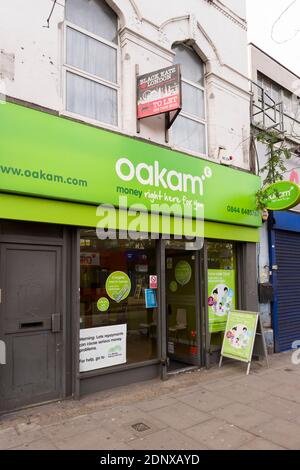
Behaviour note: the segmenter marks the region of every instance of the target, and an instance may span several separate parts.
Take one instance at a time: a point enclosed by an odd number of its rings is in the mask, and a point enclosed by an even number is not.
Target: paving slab
[[[187,393],[183,395],[178,395],[178,400],[204,412],[208,412],[217,408],[233,403],[234,400],[230,397],[223,396],[221,392],[217,393],[209,391],[200,388],[192,393]]]
[[[291,385],[300,386],[300,374],[296,373],[294,369],[288,368],[284,367],[286,368],[269,371],[268,378],[274,379],[274,380],[283,384]]]
[[[255,436],[252,434],[237,427],[229,424],[219,419],[214,418],[210,420],[185,430],[184,429],[184,434],[188,436],[211,449],[218,450],[234,450],[252,440]]]
[[[247,451],[256,450],[262,451],[267,450],[288,450],[283,447],[282,447],[264,439],[260,438],[255,438],[238,448],[237,450],[243,450]]]
[[[239,403],[236,403],[211,411],[211,414],[218,418],[223,420],[230,424],[237,426],[245,430],[250,430],[255,427],[259,425],[272,420],[273,419],[272,415],[264,412],[256,410],[247,405]]]
[[[262,411],[267,413],[273,416],[273,418],[277,418],[290,421],[295,421],[300,415],[300,403],[297,403],[278,396],[270,395],[267,400],[262,400],[250,402],[253,409]]]
[[[270,395],[271,394],[274,396],[280,397],[293,402],[300,404],[300,395],[299,391],[300,389],[300,385],[298,386],[293,385],[295,384],[290,384],[282,383],[280,386],[270,391]]]
[[[168,396],[164,397],[162,397],[152,400],[138,402],[136,405],[140,410],[145,411],[151,411],[159,409],[167,406],[171,406],[177,403],[177,401],[175,398]]]
[[[99,430],[99,428],[96,432],[95,430],[83,433],[77,434],[69,437],[65,439],[53,439],[53,443],[61,450],[130,450],[130,447],[125,443],[116,438],[105,430]]]
[[[11,427],[4,429],[0,429],[0,450],[5,450],[13,448],[39,440],[41,436],[41,431],[39,430],[18,433],[16,429]]]
[[[243,386],[252,388],[252,389],[263,392],[267,391],[279,386],[282,383],[280,379],[276,380],[276,376],[267,374],[253,375],[255,374],[247,376],[237,379],[236,378],[231,382]]]
[[[121,442],[129,442],[143,435],[143,436],[154,433],[167,427],[167,424],[163,421],[158,419],[154,416],[152,416],[148,413],[142,411],[136,407],[131,406],[131,407],[126,406],[124,410],[122,408],[114,409],[110,416],[108,411],[96,413],[92,414],[92,419],[97,422],[97,426],[107,430],[112,435]],[[140,425],[147,428],[141,433],[135,429],[137,425],[140,429]]]
[[[137,449],[144,450],[207,450],[206,446],[196,441],[192,438],[172,429],[166,429],[168,430],[163,430],[146,437],[130,442],[131,449],[139,450]]]
[[[286,448],[292,450],[300,450],[300,426],[292,422],[280,419],[275,419],[269,422],[252,429],[252,432],[258,436],[268,440],[278,445]]]
[[[164,422],[169,426],[176,430],[182,430],[210,419],[210,415],[194,408],[184,403],[178,402],[174,405],[169,406],[147,413],[151,416]]]
[[[246,386],[242,382],[241,384],[237,381],[236,381],[230,385],[223,388],[221,393],[223,398],[227,398],[231,400],[231,402],[238,402],[244,404],[248,404],[254,401],[262,399],[267,399],[269,395],[269,392],[265,390],[266,391],[256,390],[255,388]]]
[[[54,443],[49,440],[45,438],[44,439],[40,439],[32,442],[12,449],[13,450],[58,450],[58,447],[54,445]]]
[[[43,428],[42,432],[46,437],[50,438],[59,439],[63,439],[95,429],[101,425],[94,418],[92,415],[88,415],[84,416],[80,416],[72,418],[63,422],[59,424],[51,425]]]

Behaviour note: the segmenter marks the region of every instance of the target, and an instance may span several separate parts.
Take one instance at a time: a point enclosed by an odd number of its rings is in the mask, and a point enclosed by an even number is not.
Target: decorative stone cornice
[[[247,31],[247,24],[246,20],[242,18],[225,5],[219,0],[202,0],[216,9],[231,21],[236,24],[243,29]],[[157,29],[161,29],[162,25],[157,25],[143,17],[137,5],[136,0],[129,0],[132,7],[135,13],[136,18],[141,22],[145,21],[150,24]]]
[[[207,3],[217,10],[231,21],[236,24],[240,27],[245,30],[247,30],[247,24],[246,20],[242,18],[235,13],[228,7],[225,5],[219,0],[202,0]]]

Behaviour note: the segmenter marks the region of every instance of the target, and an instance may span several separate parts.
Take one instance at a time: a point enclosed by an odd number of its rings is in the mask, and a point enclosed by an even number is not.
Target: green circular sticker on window
[[[187,261],[182,261],[178,262],[175,268],[175,278],[178,283],[182,286],[188,284],[191,278],[192,274],[192,269],[190,265]]]
[[[105,297],[103,297],[99,299],[97,303],[97,307],[100,312],[104,312],[108,311],[109,307],[110,304],[108,299]]]
[[[109,275],[106,281],[106,285],[105,285],[108,296],[116,302],[119,303],[127,298],[130,292],[131,288],[131,283],[130,279],[126,273],[119,271],[115,271]]]
[[[170,281],[169,287],[170,291],[174,293],[178,290],[178,285],[176,281],[172,281],[171,283]]]

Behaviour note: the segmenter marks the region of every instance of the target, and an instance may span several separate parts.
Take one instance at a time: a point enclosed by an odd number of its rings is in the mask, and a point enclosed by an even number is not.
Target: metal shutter
[[[278,266],[276,288],[277,299],[274,306],[275,351],[280,352],[290,350],[293,342],[300,339],[300,233],[277,230],[275,230],[276,262]]]

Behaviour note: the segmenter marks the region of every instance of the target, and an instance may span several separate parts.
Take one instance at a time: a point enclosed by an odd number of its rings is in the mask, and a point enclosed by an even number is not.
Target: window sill
[[[214,158],[210,157],[206,154],[186,149],[186,148],[175,146],[174,144],[170,144],[170,148],[175,151],[179,152],[192,156],[196,157],[200,159],[207,160],[215,163],[219,163]]]
[[[60,116],[72,119],[74,121],[79,122],[85,124],[91,125],[94,127],[101,128],[112,131],[120,133],[122,133],[118,125],[113,125],[109,124],[99,121],[74,113],[67,111],[64,110],[59,112]]]
[[[106,375],[115,373],[124,372],[128,370],[136,369],[146,367],[153,365],[159,365],[160,363],[159,359],[153,359],[148,361],[132,364],[125,364],[118,366],[114,366],[106,368],[94,370],[89,372],[82,372],[77,374],[77,378],[81,380],[92,378],[94,377]]]

